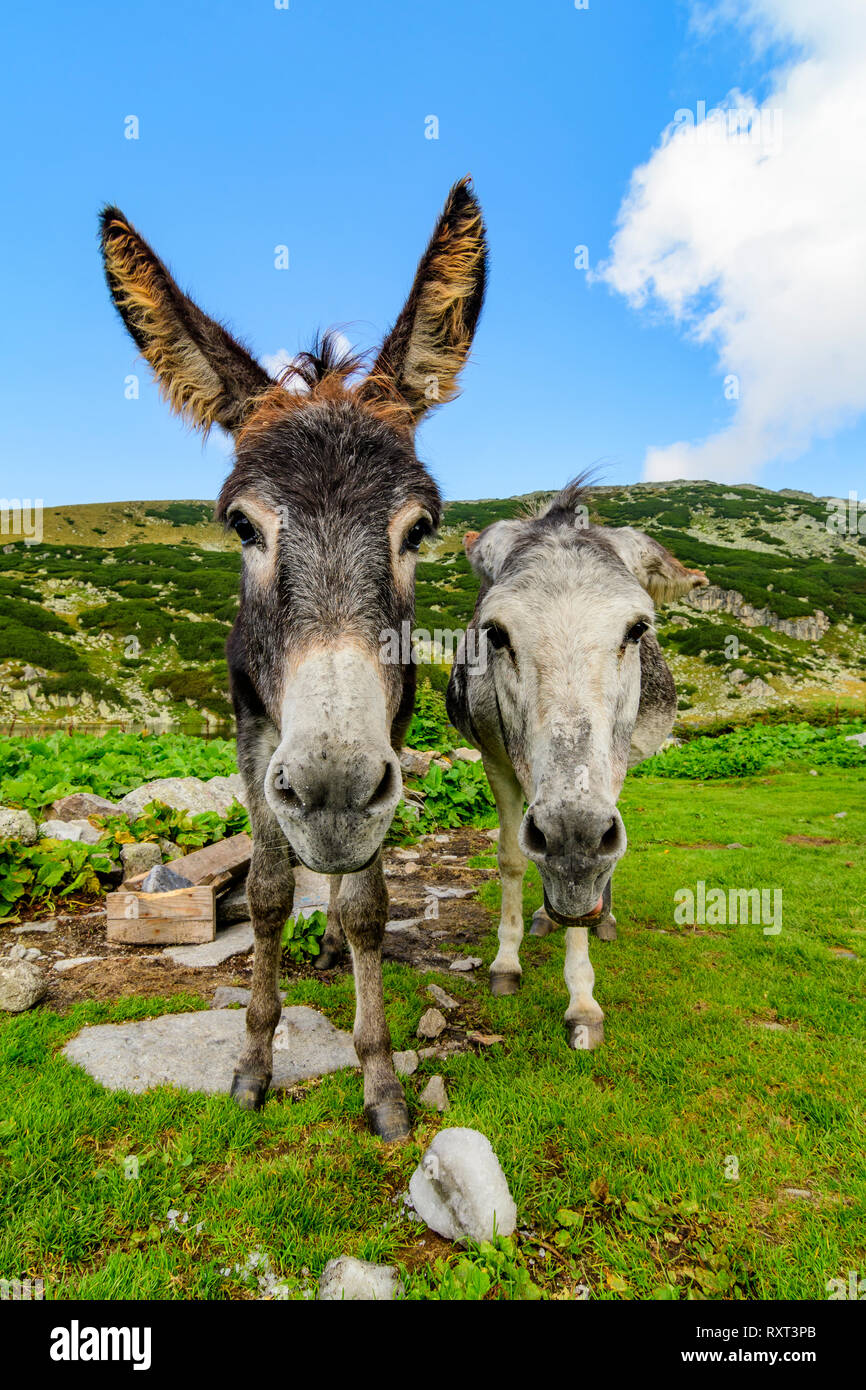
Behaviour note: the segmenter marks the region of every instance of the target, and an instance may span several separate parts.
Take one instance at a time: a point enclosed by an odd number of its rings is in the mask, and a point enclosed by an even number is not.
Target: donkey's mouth
[[[544,897],[544,904],[547,915],[558,925],[568,927],[593,921],[599,918],[603,912],[603,896],[600,896],[594,908],[588,913],[574,917],[566,916],[556,911],[551,905],[545,890]]]

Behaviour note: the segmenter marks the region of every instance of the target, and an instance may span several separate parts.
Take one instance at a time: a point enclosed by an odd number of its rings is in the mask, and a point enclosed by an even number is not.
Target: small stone
[[[444,844],[449,842],[449,836],[444,834],[437,834],[432,837],[434,842],[437,843]]]
[[[179,964],[195,968],[204,968],[218,965],[233,955],[245,953],[254,947],[254,934],[252,924],[248,922],[232,926],[218,932],[214,941],[196,945],[166,947],[162,954],[174,960]]]
[[[841,812],[835,813],[833,818],[840,819],[846,818],[847,814],[846,810]]]
[[[485,833],[486,837],[492,841],[495,842],[499,841],[500,831],[498,827],[488,829]]]
[[[444,1009],[449,1010],[459,1007],[459,1001],[456,1000],[445,991],[441,987],[434,983],[427,986],[427,992],[434,1000],[438,1004]]]
[[[396,1267],[377,1265],[348,1256],[342,1256],[328,1262],[320,1277],[319,1292],[319,1301],[390,1301],[394,1299],[397,1283]]]
[[[793,1200],[809,1200],[813,1198],[813,1194],[810,1190],[791,1187],[782,1190],[785,1196]]]
[[[419,1065],[419,1054],[414,1050],[411,1049],[392,1053],[395,1070],[399,1075],[410,1076],[416,1071]]]
[[[55,931],[57,924],[56,919],[48,919],[42,922],[31,922],[11,928],[12,934],[41,933],[51,933]]]
[[[449,1240],[471,1239],[475,1241],[492,1240],[495,1234],[512,1235],[517,1223],[517,1211],[503,1171],[488,1139],[478,1131],[466,1128],[443,1129],[436,1135],[410,1180],[409,1193],[416,1210],[430,1228]]]
[[[450,1105],[444,1081],[441,1075],[435,1075],[430,1080],[420,1095],[419,1100],[422,1105],[443,1112],[449,1109]]]
[[[232,888],[217,901],[217,922],[220,927],[250,920],[251,916],[245,881]]]
[[[866,731],[853,734],[845,737],[844,741],[848,741],[856,743],[861,747],[866,748]]]
[[[251,990],[247,988],[224,986],[217,986],[211,1001],[211,1009],[222,1009],[236,1004],[245,1007],[250,1003]]]
[[[16,840],[26,846],[33,846],[37,840],[37,825],[31,814],[24,809],[4,807],[0,807],[0,840]]]
[[[732,842],[728,844],[727,843],[726,848],[730,850],[737,849],[746,849],[747,847],[743,844],[739,842]]]
[[[125,878],[129,879],[146,872],[162,862],[160,849],[156,843],[148,842],[121,845],[121,858],[124,870]]]
[[[24,959],[31,960],[43,959],[44,957],[43,952],[37,948],[31,947],[26,950]]]
[[[68,958],[56,961],[54,965],[55,970],[62,973],[84,964],[90,963],[101,959],[101,957],[95,956],[83,956],[85,957]]]
[[[418,1036],[423,1038],[436,1039],[446,1027],[446,1019],[439,1010],[431,1008],[426,1011],[420,1020],[416,1031]]]
[[[192,881],[173,870],[167,865],[160,863],[148,871],[141,885],[141,891],[145,893],[163,893],[193,886]]]
[[[27,949],[22,943],[15,943],[11,948],[8,955],[8,959],[13,960],[23,959],[26,957]]]
[[[809,769],[809,775],[815,777],[818,775],[817,770],[813,769]]]
[[[481,760],[482,755],[478,750],[468,747],[458,747],[453,750],[453,759],[468,763],[473,763]]]
[[[24,1012],[40,1000],[47,990],[47,981],[41,970],[29,960],[7,958],[0,961],[0,1010],[12,1013]]]
[[[426,774],[434,757],[434,752],[417,750],[406,747],[399,753],[399,760],[402,772],[407,775],[422,777]]]
[[[475,969],[483,964],[482,959],[472,956],[458,958],[450,963],[450,971],[467,972]]]
[[[394,849],[394,857],[403,861],[416,861],[420,859],[420,852],[416,850],[400,848]]]
[[[158,842],[163,858],[166,862],[171,862],[179,858],[184,857],[184,851],[182,847],[169,839],[161,838]]]

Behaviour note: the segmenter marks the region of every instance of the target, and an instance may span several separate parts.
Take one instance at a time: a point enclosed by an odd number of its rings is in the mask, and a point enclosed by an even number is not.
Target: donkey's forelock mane
[[[353,382],[368,364],[369,355],[344,346],[337,331],[330,330],[316,336],[310,348],[300,353],[279,375],[276,381],[250,401],[245,421],[238,435],[238,447],[243,446],[294,412],[325,402],[349,401],[393,427],[404,431],[411,430],[413,422],[411,411],[390,378],[370,374]],[[363,381],[365,389],[362,394],[358,389]],[[376,392],[369,390],[374,383]]]

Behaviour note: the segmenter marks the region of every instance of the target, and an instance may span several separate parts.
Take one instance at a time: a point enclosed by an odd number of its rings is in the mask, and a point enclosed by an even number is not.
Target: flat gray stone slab
[[[173,1085],[185,1090],[212,1094],[229,1092],[234,1070],[245,1040],[246,1009],[192,1012],[122,1024],[87,1026],[64,1047],[63,1054],[108,1089],[140,1093],[160,1085]],[[350,1034],[338,1030],[328,1019],[309,1007],[295,1006],[284,1009],[274,1039],[272,1088],[281,1089],[318,1076],[359,1065]]]
[[[166,947],[162,954],[187,967],[200,968],[217,966],[232,956],[250,951],[254,944],[254,934],[251,922],[245,922],[219,930],[214,941],[196,945]]]

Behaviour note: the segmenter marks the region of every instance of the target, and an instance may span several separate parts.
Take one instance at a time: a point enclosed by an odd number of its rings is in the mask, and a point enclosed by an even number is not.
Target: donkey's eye
[[[487,639],[491,646],[496,650],[507,649],[511,649],[511,642],[509,634],[505,628],[495,624],[491,624],[485,628]]]
[[[632,626],[626,633],[625,638],[625,643],[638,644],[650,625],[644,621],[639,621]]]
[[[258,534],[255,527],[245,515],[241,513],[236,513],[230,518],[230,523],[241,541],[242,545],[246,546],[256,541],[258,537]]]
[[[404,539],[403,546],[404,550],[418,551],[422,542],[431,534],[431,524],[427,518],[420,518],[411,528]]]

